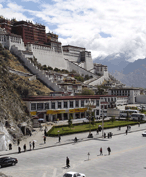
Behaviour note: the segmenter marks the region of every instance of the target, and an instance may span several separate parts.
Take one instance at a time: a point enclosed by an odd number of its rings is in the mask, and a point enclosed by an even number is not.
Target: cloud
[[[146,5],[146,0],[117,0],[86,0],[82,1],[78,0],[55,0],[49,1],[45,0],[40,3],[39,10],[34,11],[30,7],[26,9],[23,7],[13,3],[8,4],[7,8],[2,8],[0,9],[4,14],[4,16],[15,16],[19,20],[28,18],[24,15],[25,11],[31,15],[33,20],[37,21],[38,20],[45,24],[47,31],[52,31],[59,35],[59,39],[63,44],[63,45],[67,44],[79,46],[84,47],[92,52],[92,57],[95,58],[99,56],[106,56],[115,53],[123,53],[128,56],[129,60],[132,61],[146,56],[146,24],[145,26],[146,13],[145,9]],[[31,0],[34,2],[39,2],[39,0]],[[106,38],[103,34],[108,34]],[[22,0],[28,2],[29,4],[29,0]]]
[[[30,2],[39,3],[41,1],[39,0],[20,0],[23,2]]]

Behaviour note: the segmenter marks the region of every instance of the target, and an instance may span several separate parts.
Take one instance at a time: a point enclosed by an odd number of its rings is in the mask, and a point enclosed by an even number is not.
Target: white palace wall
[[[55,83],[51,82],[46,74],[42,71],[37,68],[37,66],[36,66],[32,63],[31,62],[29,59],[25,58],[25,55],[21,52],[23,51],[18,50],[18,48],[14,46],[11,47],[11,52],[17,56],[23,61],[25,66],[30,70],[31,70],[32,73],[38,77],[36,78],[38,78],[44,82],[51,90],[58,91],[62,91],[61,87],[59,86]]]
[[[64,59],[63,57],[63,53],[61,52],[57,52],[52,49],[49,47],[36,45],[30,44],[28,44],[27,47],[28,50],[33,52],[34,57],[38,59],[36,60],[43,65],[51,66],[53,69],[56,68],[63,69],[67,69],[67,63]]]

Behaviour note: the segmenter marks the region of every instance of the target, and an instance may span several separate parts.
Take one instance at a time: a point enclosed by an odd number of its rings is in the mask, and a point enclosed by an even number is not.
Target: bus
[[[132,113],[131,116],[131,120],[135,120],[140,121],[145,120],[145,114],[139,113]]]
[[[127,110],[120,110],[120,117],[125,117],[126,119],[128,113],[129,118],[130,116],[131,118],[131,114],[134,113],[139,113],[139,111],[138,110],[134,110],[131,109]]]

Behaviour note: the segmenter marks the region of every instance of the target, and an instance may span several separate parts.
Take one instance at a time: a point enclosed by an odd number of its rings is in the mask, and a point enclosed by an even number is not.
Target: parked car
[[[142,134],[143,137],[146,137],[146,132],[145,130]]]
[[[80,173],[76,172],[68,172],[64,174],[63,177],[86,177],[85,174]]]
[[[0,168],[5,166],[9,166],[12,165],[12,166],[16,165],[17,162],[18,164],[18,160],[16,158],[10,157],[3,157],[1,158],[0,159]]]

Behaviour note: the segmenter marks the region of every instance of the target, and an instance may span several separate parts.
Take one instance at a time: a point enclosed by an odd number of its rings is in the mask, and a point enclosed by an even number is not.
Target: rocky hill
[[[19,62],[19,60],[10,53],[9,50],[4,49],[0,44],[0,131],[3,131],[3,127],[5,128],[6,126],[7,131],[11,134],[14,139],[23,136],[21,129],[20,131],[21,125],[24,121],[26,125],[27,123],[27,129],[31,129],[32,125],[31,124],[31,117],[28,112],[25,104],[22,99],[22,98],[27,96],[28,95],[37,95],[42,94],[47,95],[49,94],[51,90],[44,85],[39,81],[35,79],[31,80],[29,78],[31,77],[22,76],[10,72],[10,68],[14,70],[21,71],[25,73],[29,73],[23,66],[23,64]]]

